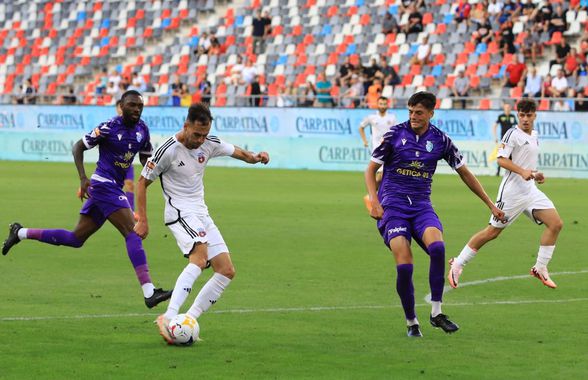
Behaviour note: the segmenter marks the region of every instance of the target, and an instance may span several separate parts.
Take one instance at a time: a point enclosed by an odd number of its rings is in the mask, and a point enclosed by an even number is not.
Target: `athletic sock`
[[[141,239],[135,232],[130,232],[125,239],[128,256],[135,270],[138,281],[141,285],[152,283],[149,272],[146,256]],[[148,294],[144,293],[145,297],[149,298],[154,293]]]
[[[445,246],[443,241],[437,241],[430,244],[427,248],[430,257],[429,280],[431,292],[431,301],[442,301],[443,290],[445,281]]]
[[[202,271],[196,264],[189,263],[178,277],[167,309],[165,313],[165,317],[170,319],[176,316],[179,312],[179,310],[192,290],[192,286],[201,273]]]
[[[148,283],[142,284],[141,287],[145,298],[149,298],[154,295],[155,286],[150,282]]]
[[[407,326],[419,325],[419,322],[417,318],[412,318],[414,319],[407,319]]]
[[[77,238],[73,232],[65,230],[55,229],[57,230],[47,229],[41,229],[23,228],[18,231],[19,238],[30,239],[36,240],[53,245],[62,245],[77,248],[81,247],[84,244]],[[26,235],[23,237],[20,235]]]
[[[468,263],[476,256],[477,250],[471,248],[466,244],[460,253],[458,257],[456,257],[454,261],[454,265],[456,264],[461,267],[465,266]]]
[[[397,275],[396,288],[402,304],[405,314],[406,320],[411,320],[416,319],[415,308],[414,288],[412,280],[413,268],[413,264],[401,264],[397,266]]]
[[[439,301],[433,301],[431,302],[432,306],[431,316],[434,317],[442,313],[441,304],[441,302]]]
[[[197,319],[203,313],[209,309],[212,305],[216,303],[226,288],[232,280],[219,273],[214,273],[214,274],[203,287],[197,296],[193,304],[187,313],[189,315]]]
[[[537,260],[535,266],[536,267],[543,268],[547,267],[548,264],[552,257],[555,247],[555,245],[551,246],[543,246],[543,245],[539,248]]]

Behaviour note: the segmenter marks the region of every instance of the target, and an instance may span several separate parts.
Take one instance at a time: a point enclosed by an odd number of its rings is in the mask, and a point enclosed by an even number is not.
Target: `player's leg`
[[[156,289],[152,282],[149,271],[146,255],[143,247],[141,238],[134,232],[134,219],[130,208],[126,207],[117,209],[108,215],[108,219],[123,236],[125,240],[128,257],[132,264],[139,282],[143,291],[146,306],[149,308],[156,306],[157,304],[170,298],[171,292],[158,288]]]
[[[235,275],[235,271],[229,252],[223,252],[212,258],[210,261],[214,271],[213,275],[202,288],[198,294],[192,306],[186,313],[196,319],[218,301],[224,291],[229,285]]]
[[[552,257],[555,248],[556,242],[560,232],[563,227],[563,222],[556,209],[552,208],[548,209],[533,210],[532,215],[535,220],[545,225],[545,229],[541,236],[537,260],[531,270],[531,274],[541,280],[543,284],[551,288],[558,287],[551,279],[548,272],[547,267]]]
[[[77,248],[81,247],[88,238],[102,226],[104,219],[97,215],[94,217],[89,215],[81,214],[78,222],[73,231],[58,229],[44,229],[24,228],[20,223],[16,222],[10,225],[8,238],[4,241],[2,249],[3,255],[6,255],[13,246],[26,239],[36,240],[45,243],[53,245],[62,245]]]
[[[415,309],[415,301],[413,279],[413,258],[410,246],[410,241],[404,236],[398,235],[389,240],[389,246],[394,256],[396,263],[397,276],[396,285],[396,289],[402,304],[408,328],[408,335],[412,337],[419,337],[423,335],[420,333],[419,324]]]

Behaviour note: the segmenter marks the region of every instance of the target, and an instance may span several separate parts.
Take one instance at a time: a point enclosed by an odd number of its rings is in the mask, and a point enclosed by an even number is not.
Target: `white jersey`
[[[396,125],[396,119],[394,115],[386,113],[383,117],[379,113],[373,114],[368,116],[361,122],[360,127],[364,128],[369,125],[371,126],[371,148],[372,152],[376,148],[382,143],[384,134],[393,126]]]
[[[203,178],[206,165],[209,159],[215,157],[232,155],[235,150],[234,145],[221,141],[217,136],[208,136],[203,144],[196,149],[187,149],[174,135],[161,145],[148,160],[141,174],[146,179],[153,181],[160,177],[165,202],[165,214],[164,218],[166,224],[173,223],[188,214],[207,215],[208,210],[204,200],[204,191]]]
[[[537,170],[539,150],[538,134],[534,129],[530,135],[515,125],[505,133],[498,151],[497,157],[509,158],[515,164],[524,169]],[[534,180],[527,181],[517,174],[506,169],[499,189],[498,198],[499,203],[504,197],[513,198],[522,198],[533,192],[537,188]]]

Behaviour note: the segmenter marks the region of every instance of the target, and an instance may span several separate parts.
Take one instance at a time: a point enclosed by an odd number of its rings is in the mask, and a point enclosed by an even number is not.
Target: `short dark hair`
[[[135,90],[129,90],[125,92],[124,92],[120,99],[122,103],[123,102],[124,102],[126,97],[133,95],[140,96],[142,97],[141,93]]]
[[[415,106],[420,104],[428,110],[434,110],[436,103],[436,97],[433,93],[424,91],[419,91],[411,96],[408,101],[408,106]]]
[[[201,103],[195,103],[191,105],[188,111],[187,121],[192,123],[197,122],[204,124],[211,123],[213,119],[209,108],[206,104],[199,102]]]
[[[528,113],[532,113],[536,112],[537,108],[537,104],[535,100],[528,98],[521,98],[517,104],[517,109],[519,112]]]
[[[378,99],[378,101],[380,100],[384,100],[388,102],[389,99],[388,98],[384,96],[380,96]]]

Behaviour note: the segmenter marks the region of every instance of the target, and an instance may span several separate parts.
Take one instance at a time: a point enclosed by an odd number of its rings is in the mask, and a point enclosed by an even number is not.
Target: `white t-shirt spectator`
[[[566,78],[564,77],[558,78],[560,77],[556,77],[552,79],[551,85],[557,90],[561,92],[561,91],[565,91],[568,87],[568,83]]]
[[[540,75],[535,75],[534,77],[529,73],[526,78],[526,83],[524,91],[525,94],[528,94],[533,95],[541,91],[541,89],[542,79]]]
[[[242,69],[242,73],[241,73],[243,81],[247,84],[250,84],[258,73],[256,67],[252,66],[247,66]]]

